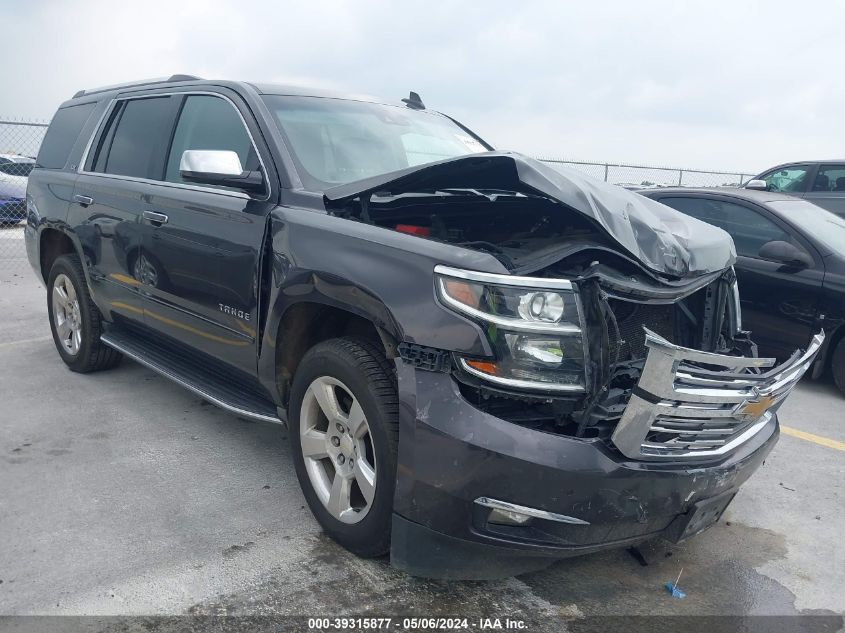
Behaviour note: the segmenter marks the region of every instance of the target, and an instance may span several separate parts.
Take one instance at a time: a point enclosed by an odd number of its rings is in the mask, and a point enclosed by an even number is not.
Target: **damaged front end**
[[[482,410],[525,427],[576,438],[601,439],[626,458],[636,460],[712,460],[722,457],[763,429],[814,359],[825,337],[820,332],[806,349],[774,369],[774,359],[757,358],[756,347],[742,328],[735,277],[731,269],[674,288],[674,292],[629,278],[627,288],[619,275],[593,267],[569,280],[472,274],[440,266],[436,269],[438,294],[444,304],[482,322],[496,353],[496,360],[456,357],[456,374],[463,396]],[[532,302],[573,307],[548,314],[553,323],[521,322],[512,314],[524,318]]]
[[[817,334],[806,351],[773,369],[773,359],[759,359],[748,333],[742,330],[732,242],[727,233],[636,194],[515,154],[492,152],[442,161],[338,187],[323,195],[328,212],[370,224],[491,254],[502,274],[436,266],[435,290],[441,306],[467,317],[482,330],[492,354],[483,358],[455,355],[453,372],[464,398],[483,411],[528,428],[576,438],[599,439],[626,458],[638,460],[717,459],[762,429],[812,362],[824,337]]]

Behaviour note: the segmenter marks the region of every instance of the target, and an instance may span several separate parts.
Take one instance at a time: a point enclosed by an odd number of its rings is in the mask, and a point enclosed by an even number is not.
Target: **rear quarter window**
[[[70,152],[96,104],[92,102],[59,109],[53,118],[42,142],[37,159],[37,164],[41,167],[53,169],[59,169],[64,167],[68,159]]]

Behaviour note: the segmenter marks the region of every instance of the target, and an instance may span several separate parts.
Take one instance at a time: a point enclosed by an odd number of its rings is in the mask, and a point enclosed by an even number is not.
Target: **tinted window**
[[[787,192],[801,192],[806,191],[808,174],[811,168],[811,165],[794,165],[773,170],[759,177],[766,182],[770,191]]]
[[[97,160],[98,171],[112,174],[136,177],[160,179],[164,150],[163,140],[166,136],[170,121],[169,113],[170,97],[131,100],[124,102],[121,109],[113,118],[112,127],[113,133],[105,160]]]
[[[760,248],[768,242],[777,240],[791,242],[790,235],[784,231],[776,224],[754,210],[731,202],[702,198],[682,197],[684,198],[661,198],[660,202],[698,219],[718,227],[729,233],[733,239],[739,255],[758,258]]]
[[[822,165],[816,177],[812,191],[836,191],[845,193],[845,165]]]
[[[59,109],[53,118],[40,147],[37,162],[41,167],[50,168],[62,168],[67,162],[70,152],[84,125],[94,108],[95,102]]]
[[[259,163],[251,142],[240,116],[231,104],[222,98],[200,95],[187,97],[178,122],[169,154],[164,179],[171,182],[183,182],[179,170],[182,153],[187,150],[227,150],[237,152],[244,170],[258,170]]]

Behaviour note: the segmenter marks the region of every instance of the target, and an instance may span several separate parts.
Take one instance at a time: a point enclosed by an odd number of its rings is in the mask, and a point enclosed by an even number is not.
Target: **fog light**
[[[488,519],[488,523],[501,525],[524,526],[528,525],[532,522],[532,517],[514,511],[495,508],[491,511]]]

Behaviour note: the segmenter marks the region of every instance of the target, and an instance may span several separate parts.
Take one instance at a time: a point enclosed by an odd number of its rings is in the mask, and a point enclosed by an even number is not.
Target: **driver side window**
[[[811,166],[809,165],[792,165],[790,166],[774,169],[759,178],[766,182],[770,191],[781,192],[789,192],[796,193],[806,191],[808,182],[808,176]]]
[[[186,99],[181,111],[172,142],[166,166],[165,181],[180,183],[185,182],[180,175],[180,164],[183,152],[187,150],[227,150],[236,152],[245,171],[259,170],[259,160],[250,138],[239,115],[233,106],[222,98],[208,95],[190,95]]]

